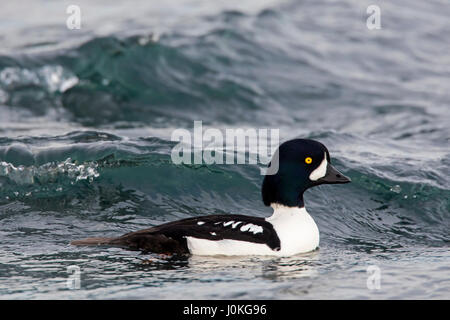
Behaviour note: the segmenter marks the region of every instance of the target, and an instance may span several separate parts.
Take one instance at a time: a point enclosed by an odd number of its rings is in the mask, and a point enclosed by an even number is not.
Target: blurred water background
[[[1,2],[0,20],[0,299],[199,299],[291,299],[450,298],[450,256],[449,252],[450,170],[450,7],[447,1],[325,1],[321,0],[289,1],[114,1],[34,1]],[[258,165],[174,165],[169,155],[175,143],[170,140],[174,128],[192,128],[194,120],[201,120],[206,128],[279,128],[282,140],[298,137],[316,139],[328,146],[336,166],[354,181],[344,186],[321,186],[307,192],[304,199],[322,234],[319,251],[289,258],[235,257],[192,257],[167,259],[119,249],[71,247],[70,240],[96,236],[114,236],[176,219],[227,212],[267,217],[272,211],[262,204],[260,193],[261,176]],[[366,8],[373,3],[381,8],[381,30],[368,30]],[[66,25],[68,5],[77,4],[81,10],[81,30],[69,30]],[[67,266],[75,265],[81,269],[81,289],[67,289]],[[369,291],[367,266],[379,266],[381,273],[381,289]]]

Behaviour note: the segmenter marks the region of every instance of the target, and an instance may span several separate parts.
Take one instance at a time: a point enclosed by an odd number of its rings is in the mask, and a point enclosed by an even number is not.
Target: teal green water
[[[65,28],[65,4],[38,1],[23,8],[18,3],[5,4],[0,14],[0,297],[4,299],[185,299],[189,298],[270,299],[367,299],[450,298],[449,262],[450,162],[450,79],[448,6],[444,1],[381,3],[382,30],[369,31],[366,27],[366,7],[373,3],[347,0],[335,4],[324,1],[263,1],[251,4],[228,0],[226,4],[182,1],[153,4],[142,1],[121,2],[113,6],[106,2],[79,1],[83,16],[81,31]],[[192,129],[194,120],[201,120],[206,128],[277,128],[283,141],[295,137],[318,139],[329,148],[334,164],[352,179],[352,183],[340,186],[320,186],[305,193],[306,207],[317,223],[321,234],[320,251],[288,258],[236,257],[212,257],[164,258],[113,248],[82,248],[69,246],[71,240],[87,237],[114,236],[177,219],[226,212],[268,217],[272,211],[263,205],[260,194],[261,177],[258,165],[173,165],[171,133],[178,128]],[[81,273],[80,289],[71,290],[66,287],[68,265],[79,266]],[[377,265],[381,272],[380,290],[369,290],[367,266]]]

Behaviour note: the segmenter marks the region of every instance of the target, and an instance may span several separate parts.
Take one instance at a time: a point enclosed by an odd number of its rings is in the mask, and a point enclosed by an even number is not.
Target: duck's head
[[[323,184],[334,184],[347,183],[352,180],[345,176],[332,166],[329,153],[326,147],[321,143],[313,140],[305,139],[294,139],[281,144],[273,157],[272,161],[278,161],[278,171],[274,174],[265,176],[262,187],[262,196],[265,205],[279,204],[290,207],[303,207],[303,194],[308,188]]]

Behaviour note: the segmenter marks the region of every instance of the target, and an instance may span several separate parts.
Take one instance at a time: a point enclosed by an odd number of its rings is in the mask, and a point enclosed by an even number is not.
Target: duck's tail
[[[71,245],[80,246],[87,246],[106,245],[111,245],[113,244],[112,241],[117,238],[108,238],[102,237],[98,237],[96,238],[88,238],[79,240],[75,240],[70,243]]]

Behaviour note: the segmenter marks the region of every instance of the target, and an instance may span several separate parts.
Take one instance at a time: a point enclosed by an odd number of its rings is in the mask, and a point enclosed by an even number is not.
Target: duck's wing
[[[187,245],[186,237],[191,237],[215,241],[227,239],[264,244],[276,251],[280,249],[280,241],[272,225],[263,218],[240,215],[211,215],[180,220],[138,231],[129,233],[117,238],[109,239],[107,244],[112,245],[122,246],[147,252],[164,253],[189,253]]]

